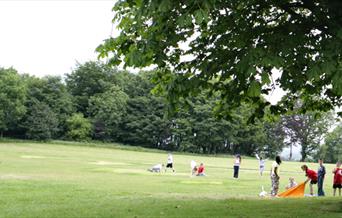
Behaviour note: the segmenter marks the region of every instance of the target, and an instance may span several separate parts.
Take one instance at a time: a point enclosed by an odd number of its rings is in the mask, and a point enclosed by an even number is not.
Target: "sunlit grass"
[[[257,196],[263,185],[267,192],[270,188],[269,169],[272,161],[267,161],[265,175],[260,177],[258,173],[258,163],[256,159],[250,158],[243,158],[239,179],[232,179],[232,168],[233,160],[231,156],[223,157],[213,157],[194,155],[174,154],[176,172],[159,173],[150,173],[146,169],[157,163],[165,163],[167,158],[167,152],[150,152],[146,149],[139,151],[117,149],[122,147],[102,148],[76,145],[71,143],[67,145],[24,142],[2,142],[0,146],[0,217],[135,217],[165,217],[206,217],[210,216],[251,217],[301,217],[315,210],[320,217],[342,217],[342,198],[270,199],[261,199]],[[281,167],[281,176],[280,189],[284,190],[290,176],[294,177],[298,183],[305,180],[304,174],[300,169],[301,162],[284,162]],[[190,163],[191,159],[205,164],[207,177],[190,177]],[[326,164],[328,174],[326,178],[325,189],[327,196],[332,196],[332,172],[333,165]],[[307,164],[314,169],[319,166],[315,163]]]

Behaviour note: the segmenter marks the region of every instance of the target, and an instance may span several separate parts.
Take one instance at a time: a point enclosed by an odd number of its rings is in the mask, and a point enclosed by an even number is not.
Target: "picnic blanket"
[[[298,185],[287,190],[279,194],[278,193],[278,197],[294,197],[296,198],[300,197],[304,197],[305,186],[306,184],[307,183],[303,182]]]

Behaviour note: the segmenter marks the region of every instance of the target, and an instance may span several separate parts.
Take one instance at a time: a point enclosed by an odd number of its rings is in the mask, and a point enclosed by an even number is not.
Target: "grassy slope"
[[[262,184],[268,192],[270,185],[268,172],[272,161],[267,162],[266,173],[262,178],[258,174],[258,161],[251,159],[243,159],[241,175],[238,180],[232,179],[232,158],[182,155],[174,154],[176,173],[151,174],[145,170],[153,164],[166,161],[166,154],[115,149],[72,146],[32,143],[22,143],[8,142],[0,144],[0,217],[143,217],[215,217],[219,216],[232,217],[303,217],[314,212],[317,217],[342,217],[342,198],[269,199],[271,200],[259,199],[257,195]],[[289,176],[294,176],[298,182],[305,179],[300,169],[300,163],[294,162],[284,162],[281,167],[281,190],[286,184]],[[208,176],[203,178],[190,178],[189,173],[190,159],[205,163]],[[325,190],[328,196],[332,195],[332,176],[331,172],[333,165],[326,165],[328,174],[326,179]],[[316,169],[318,164],[309,164],[309,167]]]

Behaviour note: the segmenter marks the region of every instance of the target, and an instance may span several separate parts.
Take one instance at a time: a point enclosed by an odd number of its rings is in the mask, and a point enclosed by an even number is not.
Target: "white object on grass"
[[[151,172],[161,172],[162,168],[162,164],[157,164],[150,169],[148,170]]]
[[[263,190],[265,189],[264,188],[262,185],[262,190],[259,194],[260,197],[266,197],[267,196],[267,192]]]

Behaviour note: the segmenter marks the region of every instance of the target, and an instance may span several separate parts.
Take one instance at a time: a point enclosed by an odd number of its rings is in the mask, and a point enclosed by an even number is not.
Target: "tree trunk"
[[[305,161],[307,154],[306,150],[306,146],[302,144],[301,155],[301,160],[299,161],[304,162]]]
[[[203,154],[206,154],[206,150],[207,152],[206,146],[202,146],[203,152]]]

